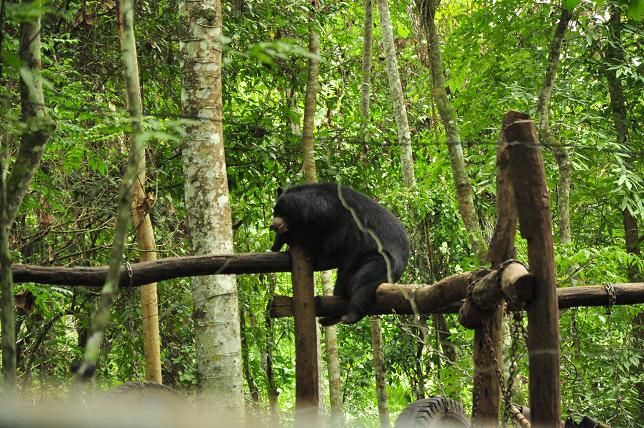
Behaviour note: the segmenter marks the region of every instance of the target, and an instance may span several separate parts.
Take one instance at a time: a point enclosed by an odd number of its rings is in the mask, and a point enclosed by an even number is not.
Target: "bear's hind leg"
[[[385,263],[380,256],[369,260],[362,264],[351,278],[349,285],[350,287],[350,304],[346,314],[342,316],[341,321],[348,324],[353,324],[364,318],[368,310],[373,304],[377,287],[382,283],[387,281],[387,269]]]
[[[333,295],[338,296],[344,297],[348,299],[350,294],[350,284],[351,278],[347,275],[348,270],[340,268],[337,272],[336,285],[335,283]],[[338,324],[341,320],[342,316],[328,316],[319,318],[319,324],[326,327]]]

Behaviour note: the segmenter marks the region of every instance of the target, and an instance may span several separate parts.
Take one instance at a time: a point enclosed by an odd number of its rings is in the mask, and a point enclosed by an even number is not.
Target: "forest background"
[[[475,247],[461,217],[445,128],[433,96],[432,61],[421,14],[411,2],[389,2],[398,70],[410,131],[415,185],[404,182],[397,117],[391,97],[379,15],[374,4],[373,46],[368,117],[361,108],[365,6],[359,2],[320,2],[314,15],[308,2],[268,0],[223,2],[223,123],[235,252],[264,252],[271,246],[270,222],[276,188],[303,182],[302,122],[311,54],[307,43],[312,27],[320,36],[319,89],[315,111],[314,138],[318,181],[340,181],[376,198],[403,219],[413,243],[412,259],[401,283],[432,283],[447,275],[478,268]],[[442,2],[436,14],[446,94],[456,114],[467,175],[471,184],[478,227],[487,242],[495,222],[496,149],[503,112],[518,109],[538,118],[551,44],[564,6],[571,10],[549,106],[549,140],[541,133],[556,235],[555,250],[559,286],[642,281],[638,226],[644,222],[641,120],[644,116],[643,29],[644,6],[641,1],[608,2],[456,1]],[[119,185],[127,156],[129,128],[114,1],[44,1],[41,34],[45,108],[57,126],[9,234],[12,262],[66,266],[95,266],[109,263]],[[137,0],[135,23],[145,133],[149,208],[159,257],[192,254],[183,193],[182,138],[192,118],[182,112],[178,6],[173,0]],[[563,409],[593,416],[617,426],[636,426],[642,407],[641,307],[571,309],[561,313]],[[81,358],[98,297],[94,290],[17,285],[17,379],[22,391],[39,396],[63,394],[69,387],[69,361]],[[431,335],[421,341],[415,325],[403,317],[381,317],[389,408],[394,415],[413,399],[442,394],[471,406],[471,331],[463,329],[453,317],[422,319]],[[294,407],[294,343],[292,319],[268,320],[264,314],[272,294],[291,294],[288,274],[238,275],[244,397],[249,407],[265,408],[271,395],[285,414]],[[162,376],[164,383],[190,396],[197,387],[192,298],[188,277],[158,284]],[[101,388],[144,377],[140,305],[136,290],[124,289],[116,301],[98,364],[97,380]],[[378,414],[368,321],[337,328],[344,411],[348,420],[375,426]],[[22,131],[19,88],[18,23],[34,13],[30,3],[2,2],[0,108],[4,163],[12,163]],[[514,382],[515,401],[527,403],[526,350],[519,348],[519,373]],[[138,246],[131,226],[125,252],[126,261],[138,260]],[[569,199],[562,206],[562,171],[569,171]],[[620,120],[614,85],[621,87],[624,116]],[[518,240],[518,258],[525,260],[526,244]]]

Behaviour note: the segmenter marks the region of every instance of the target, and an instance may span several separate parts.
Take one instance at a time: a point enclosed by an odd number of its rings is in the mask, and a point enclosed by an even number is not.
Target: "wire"
[[[365,147],[399,147],[399,143],[392,141],[374,141],[367,143],[363,138],[352,135],[347,137],[344,130],[336,128],[319,132],[315,139],[319,142],[331,141]],[[632,156],[639,158],[644,157],[644,150],[633,150],[629,148],[602,148],[595,146],[586,146],[578,144],[566,143],[558,144],[554,147],[549,147],[544,145],[536,146],[532,144],[515,142],[514,144],[524,144],[531,147],[543,147],[550,150],[559,149],[577,150],[591,152]],[[40,107],[44,107],[51,111],[59,110],[78,113],[92,113],[98,115],[107,115],[128,118],[126,110],[95,109],[63,106],[46,106],[42,104],[32,103]],[[173,119],[178,120],[209,121],[213,118],[194,115],[188,115],[166,112],[157,112],[143,111],[144,119]],[[411,144],[416,148],[446,148],[450,143],[442,143],[434,141],[416,141]],[[484,147],[499,146],[499,142],[471,141],[464,141],[459,144],[465,147]],[[228,117],[224,122],[224,126],[231,124],[256,128],[259,124]],[[255,146],[251,151],[266,151]],[[1,94],[0,98],[7,98]],[[327,136],[323,134],[336,134]],[[268,131],[265,135],[271,134]],[[457,145],[459,143],[451,143]]]

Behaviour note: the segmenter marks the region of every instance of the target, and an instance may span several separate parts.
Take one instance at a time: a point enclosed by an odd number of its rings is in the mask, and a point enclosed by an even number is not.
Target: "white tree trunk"
[[[435,16],[440,0],[415,0],[425,30],[430,51],[430,65],[433,83],[433,97],[435,101],[446,132],[446,141],[450,157],[452,171],[456,189],[456,194],[459,204],[459,210],[465,226],[471,246],[480,261],[486,258],[486,249],[487,245],[482,235],[477,214],[475,210],[473,192],[466,169],[461,141],[457,115],[446,93],[440,45],[440,38],[435,21]]]
[[[182,64],[182,113],[196,120],[186,126],[183,150],[186,207],[194,255],[233,253],[231,214],[228,190],[222,128],[222,97],[221,90],[222,52],[219,44],[222,31],[221,0],[207,0],[198,2],[181,1],[179,5]],[[238,417],[243,415],[240,324],[235,276],[230,275],[192,278],[192,289],[194,312],[196,356],[198,380],[206,407],[226,411],[226,416]]]
[[[376,392],[378,407],[380,424],[382,428],[388,428],[390,425],[390,418],[388,404],[388,398],[386,390],[386,369],[383,363],[384,359],[380,321],[378,317],[371,317],[370,321],[372,346],[376,384]],[[370,117],[370,92],[371,70],[371,61],[373,38],[373,5],[372,0],[365,0],[365,14],[363,47],[362,68],[361,103],[361,114],[363,127],[365,127]],[[369,140],[369,135],[365,131],[365,139]],[[413,176],[413,161],[412,163],[411,172]],[[411,185],[414,181],[412,176]],[[395,70],[397,73],[397,66]]]
[[[411,142],[411,138],[407,115],[397,63],[392,24],[387,0],[378,0],[378,6],[385,54],[386,66],[392,102],[394,106],[394,110],[395,118],[398,130],[398,137],[401,148],[401,164],[404,187],[411,187],[415,185],[415,180],[413,159]]]
[[[341,377],[336,326],[325,327],[325,340],[327,359],[327,365],[331,411],[331,426],[336,427],[343,426],[344,420]],[[333,295],[333,285],[332,271],[324,271],[320,274],[324,295]]]

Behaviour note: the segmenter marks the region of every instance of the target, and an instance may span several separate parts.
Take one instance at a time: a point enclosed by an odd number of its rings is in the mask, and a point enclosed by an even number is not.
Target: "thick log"
[[[528,318],[529,392],[531,414],[531,425],[536,426],[558,426],[560,422],[560,353],[559,316],[557,296],[551,217],[548,192],[542,156],[533,124],[530,120],[518,120],[505,128],[505,139],[508,143],[509,149],[511,174],[519,217],[521,234],[528,242],[528,258],[531,271],[535,276],[536,282],[534,297],[527,305]]]
[[[341,297],[335,296],[315,296],[316,317],[336,316],[340,316],[346,312],[349,301]],[[269,313],[272,318],[280,318],[293,316],[293,299],[289,296],[275,295],[270,306]],[[414,313],[411,304],[400,305],[396,308],[387,307],[387,303],[381,300],[381,303],[368,309],[366,315],[413,315]],[[459,301],[452,304],[426,312],[421,312],[428,314],[441,314],[458,313],[463,301]]]
[[[592,285],[557,289],[559,304],[559,308],[607,306],[610,302],[604,285]],[[392,284],[381,284],[381,288],[388,286],[387,294],[377,292],[377,304],[368,311],[368,315],[405,314],[414,314],[413,310],[409,301],[405,302],[403,294],[409,294],[413,287],[427,287],[427,285],[405,285],[406,290],[395,291],[398,285]],[[612,285],[615,290],[616,300],[613,305],[631,305],[644,303],[644,283],[621,283]],[[335,296],[315,296],[316,316],[338,316],[344,313],[348,304],[348,300]],[[275,296],[269,310],[272,318],[288,317],[293,316],[293,299],[289,296]],[[458,313],[463,301],[459,300],[435,309],[421,311],[422,314],[447,313]],[[398,302],[394,309],[387,299],[391,297],[396,293],[401,294],[393,298],[391,302]]]
[[[459,313],[459,320],[462,325],[468,328],[475,329],[483,326],[483,322],[498,308],[504,298],[510,302],[510,307],[514,310],[521,309],[532,296],[534,284],[534,278],[521,263],[513,262],[503,268],[499,279],[497,271],[490,272],[473,286],[469,297],[464,303]]]
[[[164,258],[149,262],[131,263],[129,269],[125,264],[121,269],[119,287],[141,286],[150,283],[180,277],[187,277],[220,274],[288,272],[292,269],[288,253],[265,252],[267,253],[248,253],[225,255],[197,256]],[[19,264],[13,264],[12,269],[15,283],[21,283],[30,282],[42,284],[93,287],[103,287],[108,267],[77,267],[73,268]]]
[[[500,281],[501,291],[505,298],[511,310],[518,310],[523,308],[526,303],[532,298],[534,290],[534,283],[535,279],[533,275],[529,273],[525,266],[520,263],[511,263],[504,268]]]
[[[473,273],[468,272],[447,277],[434,284],[397,284],[383,283],[377,288],[375,303],[368,311],[368,315],[431,313],[457,313],[460,306],[460,302],[465,296],[468,283],[472,275],[481,275],[481,273]],[[348,301],[341,297],[333,296],[316,296],[315,303],[317,316],[339,316],[346,312]],[[293,302],[291,298],[286,296],[275,296],[270,308],[270,315],[275,318],[293,316]],[[411,302],[415,300],[415,306]]]
[[[379,313],[420,313],[432,313],[461,300],[465,297],[470,279],[488,272],[483,270],[482,272],[466,273],[452,275],[441,280],[434,284],[417,286],[412,284],[382,284],[377,288],[375,305],[373,309]]]
[[[319,403],[318,347],[316,329],[317,329],[315,309],[313,268],[310,260],[300,247],[292,246],[289,252],[291,257],[292,273],[293,299],[296,360],[296,426],[308,425],[316,422]]]
[[[473,329],[482,327],[483,321],[489,318],[502,301],[502,295],[497,283],[497,271],[492,271],[486,275],[477,282],[473,284],[470,294],[463,304],[459,312],[459,322],[467,328]]]

